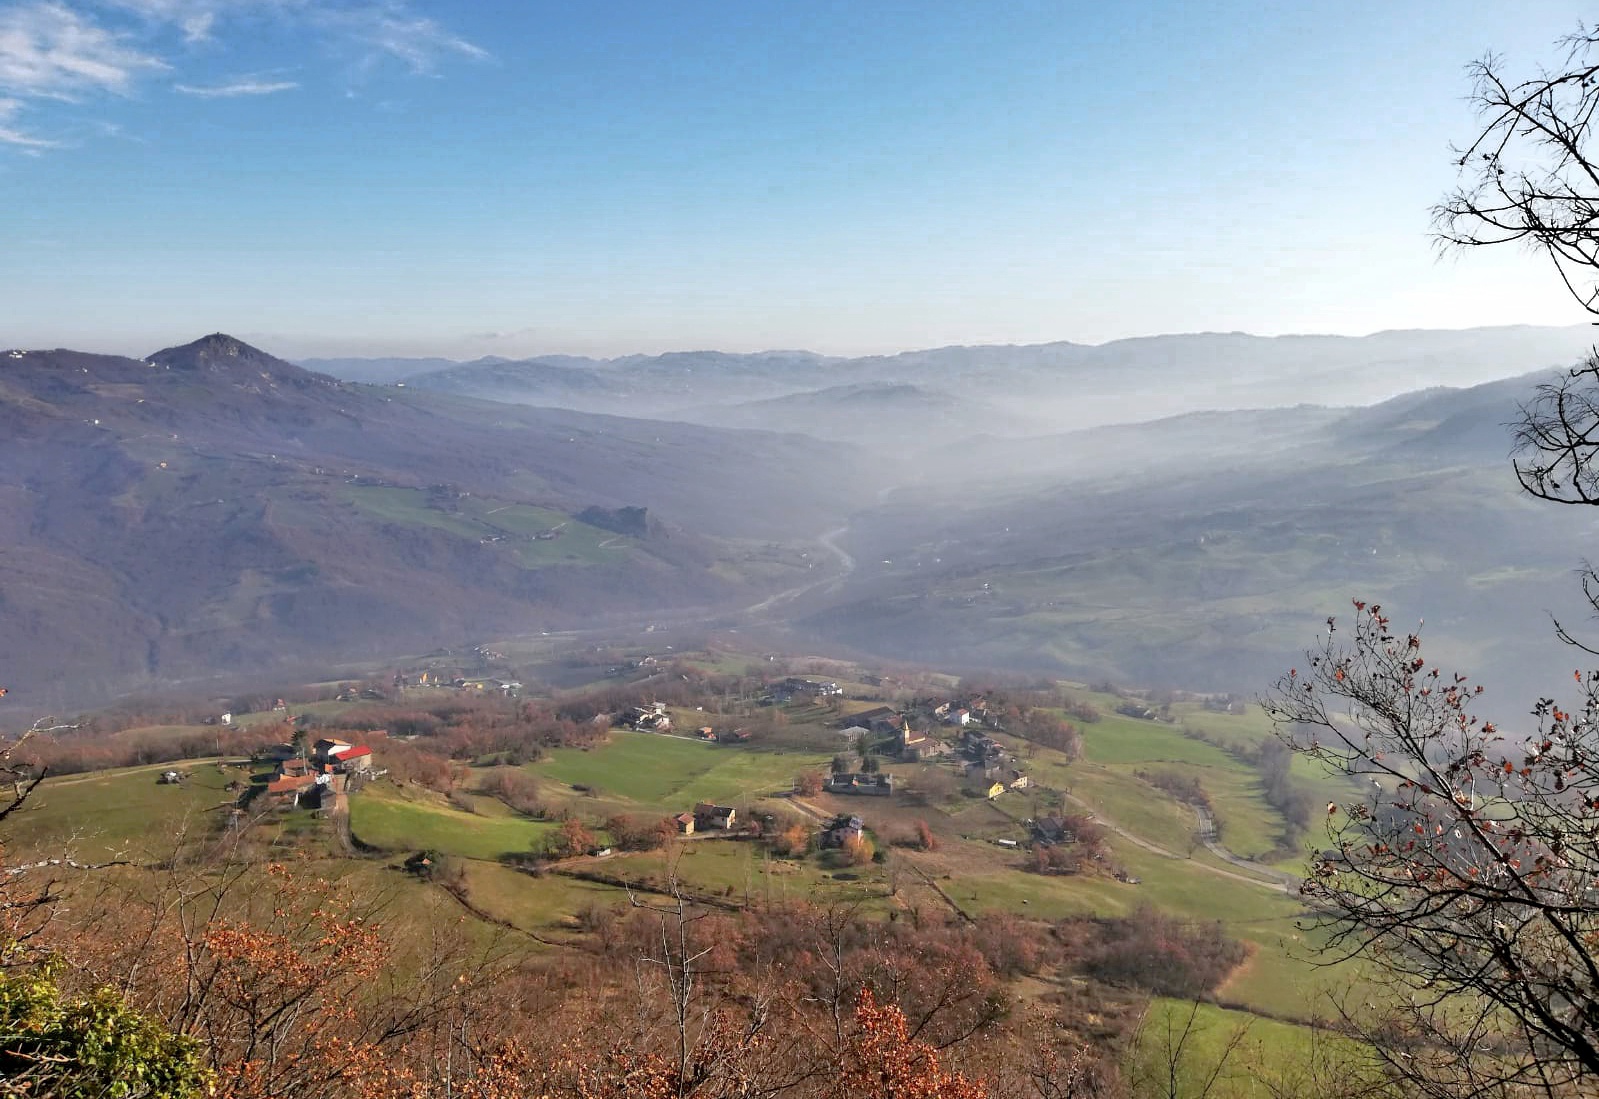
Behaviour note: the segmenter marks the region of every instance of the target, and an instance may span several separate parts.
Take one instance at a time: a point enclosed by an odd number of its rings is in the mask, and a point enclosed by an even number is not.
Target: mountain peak
[[[315,384],[333,385],[333,379],[306,370],[223,333],[218,332],[203,337],[188,344],[164,349],[149,356],[147,362],[173,370],[216,375],[239,382],[244,381],[247,374],[251,384],[258,384],[262,378],[270,384],[285,383],[299,389]]]
[[[148,361],[170,367],[194,369],[201,368],[214,368],[237,364],[252,365],[256,364],[289,365],[258,349],[221,332],[205,336],[188,344],[164,349],[150,356]]]

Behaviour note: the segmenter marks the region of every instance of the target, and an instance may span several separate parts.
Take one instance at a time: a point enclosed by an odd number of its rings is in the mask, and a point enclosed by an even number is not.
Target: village
[[[895,693],[897,701],[885,702],[883,682],[866,676],[847,685],[823,676],[784,674],[762,678],[739,713],[713,712],[677,691],[672,703],[649,699],[618,709],[601,709],[584,723],[597,747],[619,734],[697,743],[760,760],[763,768],[791,757],[796,772],[780,789],[748,789],[740,798],[683,802],[662,817],[655,834],[685,840],[755,840],[790,854],[802,851],[865,860],[919,828],[923,847],[935,844],[924,818],[945,817],[967,805],[987,803],[1000,808],[965,837],[1016,852],[1071,846],[1091,813],[1072,812],[1058,778],[1043,784],[1031,773],[1026,756],[1037,753],[1037,742],[1016,736],[1005,724],[1017,708],[996,706],[986,693]],[[391,776],[383,755],[434,750],[425,736],[367,727],[352,736],[335,715],[380,712],[397,704],[496,706],[525,694],[519,678],[470,671],[503,660],[503,654],[479,645],[463,660],[444,649],[420,667],[395,671],[380,685],[345,684],[332,693],[331,702],[292,706],[276,698],[270,715],[292,730],[292,737],[254,750],[254,781],[235,784],[235,815],[265,820],[303,813],[336,820],[341,833],[351,834],[351,799],[385,777],[392,783],[372,809],[388,811],[394,795],[413,800],[423,780],[409,774]],[[459,792],[450,795],[451,815],[431,820],[414,835],[371,835],[370,812],[354,813],[353,842],[390,849],[397,841],[421,853],[434,848],[438,829],[473,828],[484,809],[476,795]],[[599,816],[588,795],[610,784],[610,775],[596,783],[575,783],[563,795],[537,779],[542,803],[529,821]],[[615,830],[594,819],[582,844],[531,843],[529,849],[542,858],[610,858],[620,850]],[[640,695],[661,677],[666,661],[645,655],[620,670]],[[1037,868],[1050,872],[1080,872],[1085,859],[1038,856]],[[451,780],[456,791],[481,785],[479,760]],[[1070,725],[1056,718],[1045,723],[1062,747],[1069,747]],[[164,771],[160,782],[181,783],[184,771]],[[233,713],[223,713],[217,723],[236,727]],[[779,745],[772,727],[785,729]]]
[[[175,833],[266,862],[314,863],[373,896],[392,894],[536,951],[588,947],[640,905],[750,914],[846,909],[908,928],[1010,926],[1005,920],[1129,919],[1146,908],[1225,927],[1260,955],[1230,994],[1263,1011],[1303,1012],[1284,932],[1299,911],[1284,845],[1275,835],[1250,764],[1207,738],[1254,735],[1226,698],[1113,691],[1056,681],[963,679],[931,672],[887,672],[820,658],[775,659],[724,650],[585,652],[567,689],[495,647],[476,646],[351,679],[209,701],[187,724],[100,728],[97,760],[58,755],[41,804],[15,848],[22,866],[160,865]],[[76,820],[95,822],[67,851],[49,844]],[[72,729],[30,742],[79,751]],[[1188,798],[1206,798],[1208,834]]]

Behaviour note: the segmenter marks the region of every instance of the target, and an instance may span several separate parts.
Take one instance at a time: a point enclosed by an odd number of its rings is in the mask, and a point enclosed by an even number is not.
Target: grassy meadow
[[[61,856],[90,864],[118,859],[145,861],[169,854],[179,835],[206,835],[218,828],[238,796],[224,789],[231,781],[249,781],[249,767],[219,765],[217,760],[200,760],[48,778],[32,794],[22,810],[7,820],[6,849],[10,860]],[[175,786],[157,781],[167,769],[187,776]]]
[[[350,824],[353,837],[364,846],[388,853],[408,853],[420,850],[433,850],[467,859],[494,860],[504,855],[527,854],[558,826],[550,822],[531,820],[486,809],[470,814],[450,806],[443,798],[435,794],[376,783],[350,799]]]
[[[598,795],[623,799],[638,807],[670,814],[686,811],[699,801],[738,805],[779,795],[791,789],[796,772],[825,768],[831,756],[798,752],[777,752],[742,746],[726,746],[675,737],[620,731],[613,732],[609,743],[594,749],[557,749],[527,768],[533,776],[573,786],[583,786]]]

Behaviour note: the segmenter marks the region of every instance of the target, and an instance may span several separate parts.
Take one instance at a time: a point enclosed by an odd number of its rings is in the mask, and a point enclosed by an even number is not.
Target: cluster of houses
[[[990,800],[1009,790],[1023,790],[1031,784],[1030,777],[1016,766],[1016,759],[986,732],[1001,728],[983,698],[967,702],[945,701],[917,706],[903,712],[885,705],[849,715],[838,723],[845,740],[854,744],[872,737],[893,737],[893,752],[900,762],[920,762],[941,758],[951,759],[967,780],[980,783],[982,791]],[[825,786],[830,792],[881,795],[892,793],[890,776],[845,774],[831,776]],[[959,732],[951,739],[937,730],[940,725]]]
[[[672,719],[664,703],[655,702],[646,706],[634,707],[631,712],[630,727],[637,731],[670,732],[672,728]]]
[[[965,774],[968,779],[988,783],[984,791],[990,800],[1009,790],[1023,790],[1031,784],[1029,776],[1014,766],[1015,758],[989,736],[969,728],[962,733],[958,746],[958,753],[964,765]]]
[[[673,720],[665,704],[656,701],[646,705],[633,707],[622,720],[622,724],[635,731],[662,733],[670,733],[673,728]],[[747,729],[718,730],[713,726],[698,726],[694,734],[697,739],[713,743],[746,743],[752,738]],[[595,718],[597,724],[611,724],[612,720],[607,714]]]
[[[769,687],[767,695],[762,701],[768,704],[784,704],[796,698],[815,699],[819,698],[840,697],[844,694],[843,688],[836,682],[815,680],[791,676]]]
[[[681,835],[690,835],[696,832],[721,831],[731,831],[735,825],[736,809],[730,806],[721,806],[710,803],[697,803],[692,812],[681,813],[673,818]]]
[[[507,697],[518,697],[523,689],[522,682],[489,676],[467,676],[458,672],[425,670],[414,674],[398,673],[393,677],[393,686],[397,689],[449,689],[487,694],[497,694]]]
[[[264,795],[273,801],[293,807],[307,807],[323,810],[342,810],[344,794],[373,775],[373,754],[370,746],[324,737],[315,742],[308,758],[293,744],[278,745],[268,753],[277,763],[276,773],[265,787]]]

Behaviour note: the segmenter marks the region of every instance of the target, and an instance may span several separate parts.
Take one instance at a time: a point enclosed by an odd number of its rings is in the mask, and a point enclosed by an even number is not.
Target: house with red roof
[[[280,775],[267,784],[265,791],[267,797],[286,801],[298,807],[302,796],[310,797],[314,794],[317,781],[316,776],[309,774],[300,775]]]
[[[366,745],[354,745],[330,753],[335,771],[347,774],[369,771],[372,765],[372,749]]]

